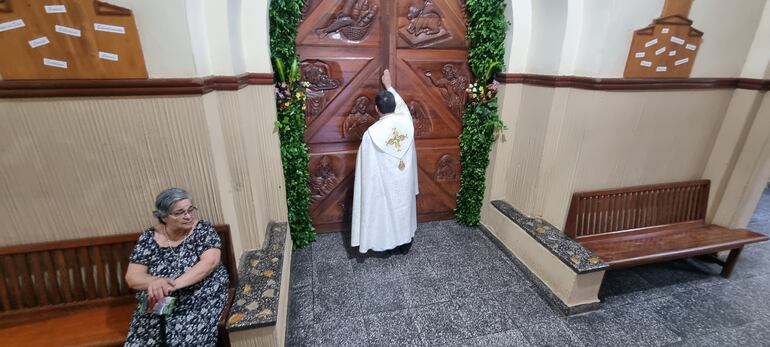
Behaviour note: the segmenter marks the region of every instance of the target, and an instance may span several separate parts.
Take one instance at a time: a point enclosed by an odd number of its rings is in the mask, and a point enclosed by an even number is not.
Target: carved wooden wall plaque
[[[59,0],[55,1],[33,0],[5,0],[0,3],[0,44],[4,52],[0,56],[0,76],[5,80],[54,79],[108,79],[148,78],[138,33],[131,10],[99,1],[83,0]]]
[[[635,31],[628,55],[624,77],[629,78],[669,77],[684,78],[689,77],[698,51],[701,45],[703,33],[692,26],[693,22],[687,18],[693,0],[667,0],[660,18],[655,19],[652,24],[645,28]]]

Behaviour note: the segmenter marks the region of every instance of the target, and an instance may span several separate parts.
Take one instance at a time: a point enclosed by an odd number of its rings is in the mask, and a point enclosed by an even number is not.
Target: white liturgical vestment
[[[417,165],[413,121],[407,105],[392,87],[387,89],[395,96],[396,107],[394,112],[383,116],[365,132],[357,154],[352,215],[351,245],[359,248],[359,253],[365,253],[369,250],[385,251],[410,242],[416,230],[416,196],[418,189]]]

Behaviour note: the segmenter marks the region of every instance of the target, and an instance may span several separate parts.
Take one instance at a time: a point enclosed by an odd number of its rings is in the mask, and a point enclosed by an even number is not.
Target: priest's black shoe
[[[397,251],[402,254],[407,254],[409,251],[411,247],[412,243],[411,239],[410,242],[396,247]]]

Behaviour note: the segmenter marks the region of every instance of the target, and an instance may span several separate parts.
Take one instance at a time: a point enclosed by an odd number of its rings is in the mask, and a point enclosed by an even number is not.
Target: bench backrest
[[[564,231],[566,235],[574,239],[578,239],[601,234],[624,231],[688,222],[703,222],[706,217],[710,180],[697,180],[682,182],[650,185],[577,193],[573,195]]]
[[[0,248],[0,316],[17,311],[50,307],[50,308],[86,306],[118,299],[129,299],[134,295],[124,280],[130,254],[140,234],[133,233],[120,235],[12,246]],[[237,283],[237,274],[229,225],[214,225],[223,243],[222,260],[230,274],[230,284],[233,288]]]

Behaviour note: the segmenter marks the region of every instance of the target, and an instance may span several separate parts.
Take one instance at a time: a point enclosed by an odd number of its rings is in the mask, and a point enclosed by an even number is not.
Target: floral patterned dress
[[[161,320],[165,319],[165,343],[170,346],[215,346],[217,341],[217,324],[227,302],[228,278],[227,270],[222,263],[206,278],[195,284],[173,292],[169,295],[177,298],[176,307],[171,315],[162,316],[140,312],[138,307],[134,312],[125,346],[161,346],[164,340],[161,335],[163,329]],[[201,219],[184,241],[175,247],[161,247],[154,239],[154,228],[148,228],[141,234],[128,262],[147,266],[149,274],[160,277],[177,278],[196,264],[203,252],[209,249],[222,247],[219,237],[211,223]],[[140,301],[141,291],[136,297]]]

